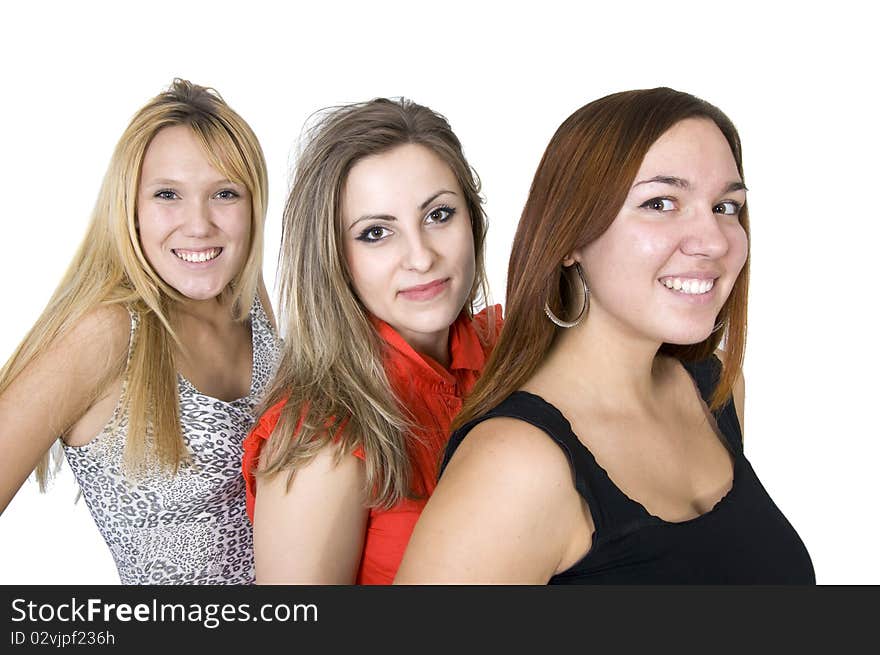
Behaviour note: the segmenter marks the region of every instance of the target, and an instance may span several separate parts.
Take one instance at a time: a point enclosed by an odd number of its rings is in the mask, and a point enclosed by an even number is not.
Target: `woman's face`
[[[610,320],[615,327],[654,341],[678,344],[695,344],[707,338],[747,258],[748,239],[738,217],[747,195],[728,143],[713,121],[702,118],[682,120],[662,135],[648,150],[619,214],[601,237],[574,254],[574,259],[582,262],[591,291],[590,317],[599,316]]]
[[[355,292],[368,311],[394,328],[415,348],[426,350],[447,338],[449,327],[458,316],[473,285],[475,272],[474,249],[471,221],[465,198],[454,174],[447,164],[429,149],[421,145],[405,144],[380,154],[361,159],[351,168],[342,191],[341,215],[345,255]]]
[[[159,130],[148,147],[143,162],[137,200],[137,216],[141,246],[149,263],[164,281],[183,295],[193,300],[206,300],[218,296],[242,268],[250,246],[251,198],[247,187],[229,180],[212,166],[190,128],[186,126],[174,126]]]

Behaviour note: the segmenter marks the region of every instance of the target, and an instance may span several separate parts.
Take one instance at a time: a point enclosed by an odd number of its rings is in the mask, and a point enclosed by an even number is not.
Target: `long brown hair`
[[[406,409],[396,398],[384,370],[382,342],[352,288],[344,254],[340,199],[349,171],[359,160],[409,143],[427,147],[450,167],[462,190],[470,216],[475,252],[475,280],[464,306],[469,315],[488,299],[483,250],[487,224],[480,197],[480,180],[465,159],[460,142],[443,116],[410,100],[381,99],[333,108],[318,114],[311,129],[306,131],[303,147],[296,163],[294,182],[284,210],[280,254],[280,294],[279,315],[285,336],[277,376],[263,403],[263,410],[282,400],[287,401],[271,437],[262,452],[258,478],[287,472],[288,480],[340,431],[338,458],[362,444],[366,462],[366,489],[371,505],[389,507],[410,494],[411,474],[407,438],[411,425]]]
[[[545,300],[559,316],[567,298],[568,285],[560,263],[567,254],[594,241],[606,231],[616,217],[648,149],[668,129],[686,118],[703,117],[714,121],[728,142],[741,177],[743,173],[740,138],[731,120],[716,107],[692,95],[664,87],[616,93],[587,104],[565,120],[553,136],[538,167],[513,242],[508,271],[505,323],[497,345],[478,383],[453,424],[453,429],[490,410],[532,377],[554,341],[558,329],[543,314]],[[731,395],[733,384],[741,370],[745,346],[748,280],[748,258],[717,320],[724,326],[700,343],[688,345],[663,344],[660,351],[688,362],[707,358],[726,338],[726,355],[719,382],[709,404],[713,410],[723,405]],[[739,219],[748,236],[748,215],[744,205]]]

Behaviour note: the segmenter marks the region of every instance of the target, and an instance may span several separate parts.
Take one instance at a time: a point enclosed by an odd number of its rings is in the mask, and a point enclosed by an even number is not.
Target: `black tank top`
[[[441,474],[455,450],[473,427],[484,420],[495,417],[510,417],[522,420],[542,430],[560,446],[570,462],[577,491],[588,504],[595,526],[590,551],[569,569],[552,577],[549,584],[814,584],[815,576],[810,557],[802,541],[764,489],[743,453],[741,431],[732,400],[713,414],[734,460],[733,484],[729,492],[707,513],[683,522],[667,522],[649,513],[641,504],[630,499],[617,487],[574,433],[568,421],[558,409],[538,396],[524,391],[516,391],[488,413],[464,425],[451,436],[440,470]],[[700,362],[683,364],[695,381],[707,404],[720,376],[720,362],[714,357]]]

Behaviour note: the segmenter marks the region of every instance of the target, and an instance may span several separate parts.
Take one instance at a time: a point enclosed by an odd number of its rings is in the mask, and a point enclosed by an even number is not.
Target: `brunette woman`
[[[446,453],[442,478],[415,530],[397,582],[514,583],[813,583],[813,567],[803,543],[759,482],[743,452],[743,382],[741,372],[745,342],[749,235],[740,141],[733,124],[719,109],[689,94],[662,88],[613,94],[578,109],[555,133],[539,166],[514,241],[508,276],[507,323],[482,379],[458,419]]]

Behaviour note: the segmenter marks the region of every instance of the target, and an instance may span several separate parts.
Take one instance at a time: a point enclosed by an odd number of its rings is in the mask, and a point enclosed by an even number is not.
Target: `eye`
[[[158,191],[153,196],[164,200],[172,200],[178,197],[175,191],[170,189],[163,189]]]
[[[651,210],[661,212],[671,211],[675,209],[674,201],[672,199],[665,197],[659,197],[657,198],[653,198],[641,204],[640,207]]]
[[[391,234],[391,231],[385,227],[377,225],[368,227],[361,232],[355,239],[369,243],[374,243],[382,240]]]
[[[240,197],[240,194],[234,190],[230,189],[225,189],[216,193],[215,197],[222,200],[231,200]]]
[[[725,215],[738,215],[742,209],[742,205],[735,201],[725,201],[720,203],[719,203],[713,207],[713,212]]]
[[[430,211],[426,217],[426,221],[432,223],[444,223],[451,219],[457,210],[448,206],[440,206]]]

